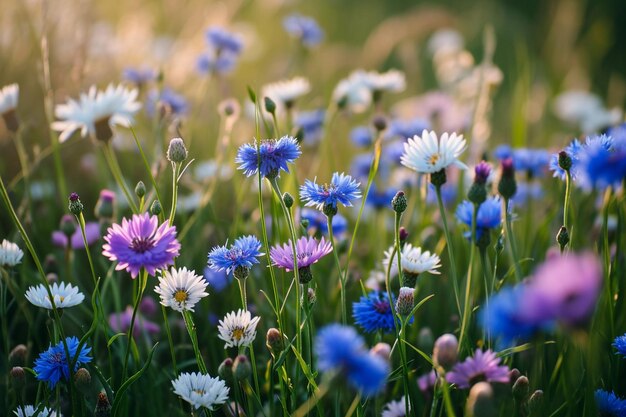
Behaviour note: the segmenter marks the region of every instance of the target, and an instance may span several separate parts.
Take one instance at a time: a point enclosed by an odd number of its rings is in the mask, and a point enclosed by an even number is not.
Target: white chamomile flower
[[[196,304],[200,299],[208,295],[206,289],[208,284],[203,277],[195,274],[195,271],[188,270],[184,267],[179,269],[173,268],[169,271],[165,270],[159,278],[159,285],[155,287],[155,291],[160,295],[161,304],[182,313],[186,310],[193,312]]]
[[[0,265],[3,266],[13,267],[20,263],[23,257],[23,252],[16,244],[6,240],[4,238],[0,246]]]
[[[79,304],[84,300],[84,296],[78,289],[70,284],[61,283],[54,283],[49,287],[52,294],[56,308],[67,308],[75,306]],[[28,289],[25,295],[26,299],[33,305],[51,310],[52,306],[48,292],[46,288],[43,284],[39,285]]]
[[[0,115],[5,115],[5,114],[15,110],[17,108],[19,95],[19,85],[14,83],[6,86],[0,89]]]
[[[368,72],[365,79],[365,82],[370,89],[374,92],[402,92],[406,87],[406,83],[405,74],[398,70],[390,70],[384,73],[380,73],[373,71]]]
[[[39,409],[31,405],[27,405],[23,407],[18,407],[13,413],[18,417],[31,417],[35,415],[35,412]],[[42,407],[44,408],[38,412],[37,417],[57,417],[57,413],[54,411],[46,407]]]
[[[342,103],[346,108],[355,113],[361,113],[368,109],[372,101],[372,93],[367,82],[367,73],[362,70],[358,70],[351,73],[349,77],[340,81],[335,88],[333,92],[333,99],[337,104]]]
[[[400,400],[396,401],[391,401],[385,405],[385,408],[383,409],[381,417],[406,417],[406,408],[405,397],[403,396]],[[409,410],[410,412],[410,407]]]
[[[219,333],[218,337],[226,342],[225,344],[225,348],[236,346],[247,346],[252,343],[256,335],[256,327],[259,321],[260,317],[251,318],[251,312],[240,309],[236,312],[229,313],[225,316],[224,320],[220,320],[218,327]]]
[[[262,97],[269,97],[278,106],[284,106],[288,108],[292,106],[297,99],[311,91],[310,82],[305,77],[294,77],[294,78],[266,85],[262,89]]]
[[[401,157],[401,163],[405,166],[419,173],[425,173],[430,174],[438,172],[452,165],[454,165],[462,169],[467,169],[467,166],[457,159],[463,153],[467,146],[466,142],[462,135],[443,133],[439,139],[434,131],[423,130],[421,137],[416,135],[408,140],[404,145],[404,151]]]
[[[214,411],[214,407],[225,403],[228,399],[229,390],[224,381],[216,377],[214,378],[207,374],[193,373],[182,373],[172,383],[174,388],[174,392],[197,409],[201,407],[205,407]]]
[[[87,94],[81,93],[79,101],[71,99],[66,103],[57,105],[55,109],[55,116],[61,120],[52,123],[52,129],[61,132],[59,139],[60,143],[66,141],[75,131],[79,130],[82,137],[90,136],[103,141],[108,141],[113,137],[112,127],[116,125],[127,127],[133,122],[133,115],[141,108],[141,104],[137,101],[138,89],[129,89],[121,85],[110,84],[103,92],[92,85]]]
[[[428,272],[432,274],[440,274],[440,272],[436,270],[441,267],[439,256],[428,251],[422,251],[421,247],[415,247],[409,243],[406,243],[402,249],[401,256],[402,269],[404,273],[418,275],[424,272]],[[382,264],[387,268],[390,262],[392,263],[390,273],[391,276],[395,276],[398,272],[397,261],[397,253],[394,253],[394,246],[392,246],[384,253],[385,257]]]

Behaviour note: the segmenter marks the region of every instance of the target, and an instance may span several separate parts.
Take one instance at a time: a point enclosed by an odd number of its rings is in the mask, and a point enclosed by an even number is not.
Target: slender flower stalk
[[[471,316],[470,295],[472,284],[473,266],[476,248],[476,220],[479,207],[478,203],[474,205],[472,217],[472,226],[470,248],[470,256],[467,277],[465,291],[465,295],[463,307],[463,313],[461,317],[461,330],[459,340],[459,349],[462,350],[464,345],[463,344],[467,335],[467,327]]]
[[[454,252],[450,233],[448,227],[447,219],[445,209],[442,198],[441,189],[440,185],[435,187],[438,204],[444,230],[444,235],[446,239],[446,245],[450,263],[450,271],[452,276],[452,280],[456,303],[459,314],[462,314],[459,294],[460,292]]]
[[[136,298],[134,304],[129,329],[127,335],[127,342],[125,351],[124,358],[122,373],[122,379],[121,384],[125,383],[127,379],[127,370],[128,362],[130,351],[130,347],[133,340],[133,332],[138,308],[141,302],[147,283],[148,273],[146,269],[142,267],[142,271],[139,275],[139,285]]]

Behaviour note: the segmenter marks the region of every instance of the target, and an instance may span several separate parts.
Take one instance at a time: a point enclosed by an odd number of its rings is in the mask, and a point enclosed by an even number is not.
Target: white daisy
[[[193,373],[181,373],[177,379],[172,381],[174,392],[197,409],[203,407],[213,410],[215,406],[223,404],[228,400],[229,389],[226,385],[224,381],[216,377],[214,378],[207,374]]]
[[[206,291],[208,283],[203,277],[195,274],[195,271],[188,270],[185,267],[178,269],[172,267],[170,271],[165,270],[159,280],[159,285],[155,287],[155,291],[160,295],[161,304],[171,308],[182,313],[184,310],[193,311],[196,303],[202,298],[208,295]]]
[[[385,408],[383,409],[381,417],[406,417],[406,409],[405,398],[404,396],[398,401],[391,401],[385,405]],[[409,410],[410,412],[410,407]]]
[[[396,70],[389,70],[388,72],[382,73],[371,71],[366,74],[365,81],[366,85],[374,92],[380,92],[384,91],[391,92],[402,92],[406,87],[406,82],[405,75],[403,72]]]
[[[295,100],[308,93],[311,89],[309,81],[303,77],[295,77],[291,79],[266,85],[262,89],[262,97],[268,97],[273,100],[278,107],[282,106],[291,107],[295,101]]]
[[[23,407],[18,407],[14,412],[15,415],[19,417],[31,417],[35,415],[35,413],[38,409],[31,405],[27,405]],[[36,415],[39,417],[57,417],[57,413],[54,411],[45,407]]]
[[[247,346],[252,343],[256,335],[256,327],[260,318],[260,317],[251,318],[251,312],[240,309],[237,313],[233,312],[227,314],[224,319],[219,321],[218,329],[219,331],[219,338],[225,341],[225,348],[236,346]]]
[[[4,238],[0,246],[0,265],[4,266],[12,267],[22,262],[23,252],[16,244],[6,240]]]
[[[436,270],[441,267],[439,256],[428,251],[422,252],[422,247],[415,247],[409,243],[406,243],[402,249],[401,260],[403,272],[418,275],[424,272],[428,272],[432,274],[440,274],[440,272]],[[393,253],[394,246],[392,246],[384,253],[385,257],[383,263],[386,269],[391,261],[392,263],[390,275],[393,276],[397,275],[398,271],[397,264],[397,254],[394,254],[393,259],[390,258]]]
[[[0,91],[0,114],[3,115],[10,112],[15,110],[17,108],[19,95],[19,85],[14,83],[3,87]]]
[[[367,73],[362,70],[358,70],[351,73],[349,77],[340,81],[335,88],[333,92],[333,100],[337,103],[343,102],[346,108],[355,113],[361,113],[368,109],[372,101],[372,93],[367,83]]]
[[[462,169],[467,169],[466,165],[458,160],[459,155],[464,152],[467,146],[466,142],[462,135],[444,133],[439,140],[434,131],[423,130],[421,137],[416,135],[408,140],[404,145],[404,152],[401,157],[401,163],[405,166],[419,173],[427,173],[432,174],[448,167],[454,165]]]
[[[78,287],[73,287],[71,284],[59,283],[54,282],[50,287],[56,308],[67,308],[75,306],[81,303],[84,299],[84,295],[79,291]],[[30,287],[25,294],[26,299],[32,304],[36,306],[52,310],[52,304],[45,286],[41,284],[34,287]]]
[[[129,127],[133,121],[133,115],[141,108],[141,104],[136,101],[138,94],[138,89],[129,89],[121,85],[115,86],[111,83],[103,92],[92,85],[87,94],[81,93],[79,101],[71,99],[65,104],[57,105],[55,111],[56,117],[63,120],[52,123],[52,129],[61,132],[59,139],[61,143],[65,141],[78,129],[82,137],[89,135],[97,139],[105,141],[110,140],[113,134],[112,127],[118,125]]]

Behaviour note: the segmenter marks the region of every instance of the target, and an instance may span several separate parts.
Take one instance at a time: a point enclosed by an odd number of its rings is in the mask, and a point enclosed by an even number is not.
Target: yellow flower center
[[[232,337],[237,341],[239,341],[244,335],[244,328],[236,328],[232,330]]]
[[[174,299],[179,303],[183,303],[188,299],[188,295],[186,291],[182,290],[177,290],[174,295]]]
[[[199,395],[203,395],[207,392],[205,390],[199,389],[194,389],[193,392],[197,393]]]
[[[429,164],[434,165],[437,163],[440,157],[440,155],[438,154],[434,154],[430,156],[429,160]]]

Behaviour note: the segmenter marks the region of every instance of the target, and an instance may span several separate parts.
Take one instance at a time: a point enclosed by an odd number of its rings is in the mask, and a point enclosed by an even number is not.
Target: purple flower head
[[[311,47],[319,44],[322,40],[324,35],[322,30],[314,19],[309,17],[297,14],[293,14],[283,19],[283,27],[289,34],[295,37],[306,47]]]
[[[378,355],[370,352],[365,348],[364,341],[354,328],[337,324],[332,324],[323,328],[318,332],[315,342],[315,349],[318,360],[318,369],[323,372],[338,370],[344,375],[350,384],[359,390],[365,395],[374,395],[384,388],[389,369],[388,363]]]
[[[243,170],[245,175],[249,177],[254,175],[260,172],[261,176],[269,178],[273,178],[279,175],[280,169],[289,172],[288,164],[294,162],[301,154],[300,147],[295,138],[290,136],[284,136],[278,140],[274,139],[263,140],[259,143],[249,144],[245,144],[240,147],[235,162],[239,165],[239,169]]]
[[[525,319],[532,322],[543,322],[557,320],[569,325],[576,325],[585,322],[593,313],[602,284],[602,268],[596,256],[590,253],[585,253],[580,255],[572,254],[565,256],[558,255],[549,259],[540,266],[529,280],[523,310]]]
[[[366,296],[361,296],[359,301],[353,303],[353,315],[356,324],[365,331],[369,333],[375,332],[381,330],[386,333],[393,331],[395,327],[394,320],[394,315],[387,292],[372,291]]]
[[[357,126],[351,130],[349,135],[351,140],[355,145],[359,147],[368,148],[373,143],[374,139],[374,133],[370,127],[366,126]],[[369,170],[369,163],[368,168]]]
[[[226,51],[235,54],[239,54],[243,47],[243,43],[239,35],[233,33],[219,27],[211,27],[204,33],[209,46],[215,50],[223,52]]]
[[[154,69],[146,67],[140,68],[129,68],[131,67],[123,69],[122,77],[126,80],[139,86],[144,85],[151,81],[155,80],[157,76],[157,73]]]
[[[295,119],[295,126],[302,130],[303,134],[303,141],[305,145],[312,146],[321,140],[322,129],[325,118],[325,111],[321,109],[298,113]]]
[[[225,271],[229,274],[239,268],[244,268],[249,270],[253,265],[259,263],[257,258],[263,255],[260,251],[262,244],[256,237],[249,235],[238,238],[228,249],[226,245],[214,247],[208,255],[208,266],[215,271]]]
[[[514,166],[513,159],[509,157],[510,158],[506,158],[501,161],[502,175],[504,177],[513,177],[515,172]]]
[[[324,214],[317,210],[308,208],[303,208],[300,212],[300,216],[301,220],[307,220],[308,222],[307,230],[314,234],[319,233],[326,235],[328,235],[328,225],[327,218]],[[348,223],[346,218],[340,214],[333,216],[332,221],[333,233],[335,237],[341,239],[346,231]]]
[[[316,238],[303,236],[297,241],[296,245],[297,265],[299,269],[310,266],[332,251],[332,247],[330,243],[325,241],[323,236],[318,244]],[[287,271],[292,271],[294,263],[293,258],[292,242],[290,241],[282,245],[277,245],[271,248],[270,255],[273,265],[283,268]]]
[[[435,371],[431,370],[430,372],[419,377],[417,381],[420,391],[425,394],[429,393],[432,394],[435,384],[437,380],[437,375]]]
[[[174,260],[179,254],[181,245],[176,238],[176,226],[170,226],[165,222],[159,226],[157,216],[145,214],[134,214],[130,220],[124,218],[121,225],[115,223],[108,229],[105,238],[106,244],[103,245],[103,255],[107,257],[112,261],[117,261],[116,270],[127,270],[133,279],[137,277],[141,268],[145,268],[150,275],[154,276],[157,269],[164,269],[173,264]]]
[[[123,312],[117,313],[113,313],[109,315],[109,325],[114,332],[126,332],[129,330],[133,311],[133,306],[128,306]],[[143,315],[138,312],[136,316],[133,337],[137,340],[144,335],[154,335],[159,333],[160,329],[159,325],[143,317]]]
[[[217,271],[209,267],[205,267],[203,275],[204,279],[209,283],[210,289],[217,293],[222,292],[229,285],[232,280],[225,270]]]
[[[217,55],[213,52],[208,52],[200,54],[196,61],[196,70],[201,74],[208,74],[212,73],[221,74],[226,74],[234,69],[236,62],[236,58],[233,54],[223,53]]]
[[[397,119],[393,119],[390,124],[385,136],[387,139],[398,138],[404,142],[407,138],[411,138],[416,135],[420,135],[423,130],[429,130],[431,127],[430,123],[426,120],[421,118],[414,118],[409,120]]]
[[[95,243],[100,237],[100,225],[96,222],[88,222],[85,226],[85,234],[87,242],[89,246]],[[56,246],[64,249],[68,247],[68,236],[60,230],[52,232],[52,243]],[[71,236],[69,242],[71,245],[72,249],[85,249],[81,230],[78,226]]]
[[[115,201],[116,196],[114,192],[110,190],[106,189],[102,189],[100,192],[99,199],[105,202],[110,203],[114,203]]]
[[[618,187],[623,179],[626,178],[626,141],[614,142],[611,137],[603,136],[588,139],[586,144],[580,152],[578,164],[581,183],[584,188],[598,188],[603,189],[610,186]]]
[[[70,377],[69,363],[76,356],[79,345],[79,340],[75,337],[66,337],[65,342],[70,357],[68,358],[62,341],[54,346],[50,346],[46,351],[41,353],[35,361],[34,371],[38,380],[48,383],[49,388],[53,389],[62,378],[68,381]],[[77,357],[74,372],[83,364],[89,363],[92,359],[89,355],[91,348],[83,345]]]
[[[506,383],[510,382],[508,366],[499,365],[501,360],[496,355],[496,353],[490,350],[484,351],[477,349],[473,357],[468,357],[464,362],[456,364],[451,371],[446,374],[446,378],[448,382],[456,385],[460,388],[469,388],[476,383],[481,381]]]
[[[332,177],[330,184],[319,185],[314,181],[306,180],[304,185],[300,186],[300,194],[302,201],[306,202],[305,206],[314,206],[323,211],[325,207],[330,207],[335,210],[336,215],[337,203],[341,203],[344,207],[348,207],[352,206],[352,200],[362,197],[359,188],[360,184],[350,176],[342,173],[335,172]]]
[[[166,87],[160,91],[156,90],[151,90],[148,94],[146,104],[146,111],[148,115],[152,117],[156,114],[159,104],[163,105],[167,109],[169,114],[176,115],[185,115],[188,110],[188,102],[183,96],[176,93],[171,89]]]
[[[490,164],[485,161],[481,161],[480,163],[475,166],[475,182],[481,184],[485,184],[491,172],[491,168]]]

